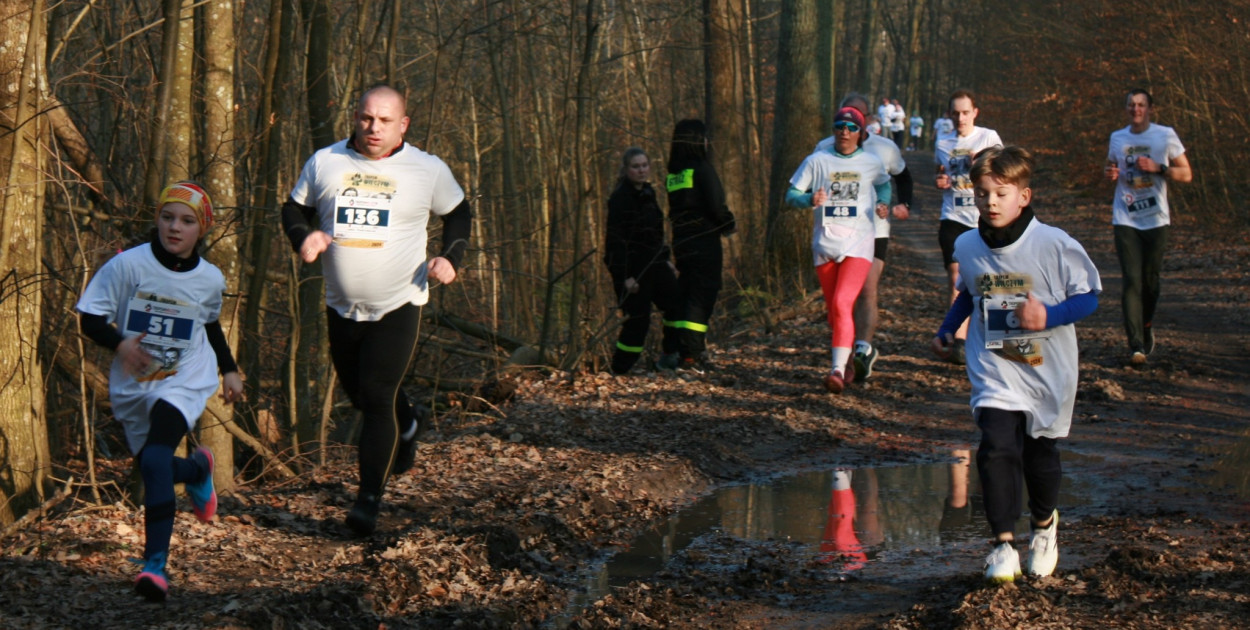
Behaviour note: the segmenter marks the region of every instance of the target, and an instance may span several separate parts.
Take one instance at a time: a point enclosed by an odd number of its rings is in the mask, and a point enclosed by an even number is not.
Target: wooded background
[[[190,177],[204,183],[218,210],[205,255],[228,277],[223,323],[247,379],[249,403],[232,411],[214,401],[200,422],[199,438],[218,453],[218,487],[231,488],[237,472],[281,478],[313,464],[332,427],[350,432],[325,351],[321,271],[297,263],[279,227],[278,209],[311,151],[348,135],[354,102],[368,85],[387,81],[409,97],[410,142],[446,160],[470,197],[475,216],[472,245],[457,283],[438,290],[427,308],[410,386],[420,392],[474,391],[512,362],[577,370],[598,365],[615,336],[614,298],[599,259],[605,204],[626,146],[644,147],[661,182],[669,135],[676,120],[695,116],[709,121],[716,164],[740,229],[729,242],[723,309],[768,323],[764,310],[814,287],[807,261],[808,217],[782,209],[785,181],[828,129],[837,100],[848,91],[895,98],[933,124],[952,89],[969,88],[979,93],[980,123],[1039,153],[1042,168],[1095,203],[1108,203],[1112,189],[1100,179],[1109,133],[1125,125],[1124,93],[1143,86],[1155,94],[1157,122],[1176,127],[1195,170],[1195,182],[1172,192],[1176,221],[1244,234],[1247,179],[1233,167],[1250,159],[1249,2],[1160,0],[1144,8],[1105,0],[701,0],[459,0],[438,2],[291,0],[0,0],[0,174],[4,191],[0,241],[0,513],[3,526],[45,500],[73,460],[91,481],[92,457],[126,455],[106,403],[109,355],[78,336],[74,304],[93,271],[117,251],[144,241],[152,224],[152,201],[165,183]],[[915,219],[936,222],[936,209],[920,208]],[[932,172],[919,172],[916,185],[931,185]]]

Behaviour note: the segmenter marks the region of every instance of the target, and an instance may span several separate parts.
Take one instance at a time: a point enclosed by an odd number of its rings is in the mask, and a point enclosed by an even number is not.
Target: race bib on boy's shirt
[[[983,274],[978,280],[984,332],[985,347],[1008,359],[1039,367],[1043,362],[1040,345],[1035,341],[1051,336],[1050,330],[1033,331],[1023,329],[1016,310],[1027,301],[1027,297],[1032,288],[1032,280],[1028,275],[1022,274],[1005,273],[1001,274]]]
[[[190,347],[199,311],[198,306],[179,302],[169,298],[146,293],[132,298],[128,301],[124,336],[131,337],[144,334],[140,346],[154,358],[146,373],[135,377],[140,382],[161,380],[177,373],[178,365],[184,352]]]
[[[858,201],[861,187],[860,174],[856,172],[836,172],[829,175],[830,181],[826,189],[828,197],[825,205],[822,209],[822,225],[833,225],[842,219],[855,219],[858,215]]]
[[[390,235],[392,203],[396,187],[389,178],[376,174],[350,173],[344,176],[340,194],[335,197],[334,240],[337,246],[372,249],[385,247]]]

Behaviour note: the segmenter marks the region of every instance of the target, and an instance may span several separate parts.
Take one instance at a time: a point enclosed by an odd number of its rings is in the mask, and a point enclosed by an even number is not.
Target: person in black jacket
[[[650,160],[643,149],[631,146],[623,153],[621,173],[616,186],[609,199],[604,261],[611,275],[619,306],[627,318],[621,327],[611,365],[612,372],[618,374],[627,373],[642,353],[650,323],[651,303],[655,304],[664,314],[662,349],[663,353],[656,365],[662,369],[675,369],[680,357],[680,333],[685,325],[676,272],[670,260],[670,249],[665,240],[664,218],[649,180],[650,174]]]
[[[735,234],[736,224],[733,215],[727,206],[724,191],[718,176],[707,158],[708,146],[706,127],[700,119],[686,119],[677,123],[674,130],[667,169],[668,173],[666,184],[669,203],[669,215],[673,230],[673,246],[679,278],[680,293],[686,298],[686,320],[683,333],[680,368],[707,367],[705,335],[722,282],[722,245],[719,238]]]

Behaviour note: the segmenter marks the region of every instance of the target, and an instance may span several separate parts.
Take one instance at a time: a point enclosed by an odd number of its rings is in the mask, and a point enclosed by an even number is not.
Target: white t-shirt
[[[883,127],[887,127],[892,124],[895,109],[893,105],[886,103],[878,106],[877,114],[880,122]]]
[[[818,266],[831,261],[839,262],[849,256],[871,261],[873,257],[877,198],[874,186],[889,182],[889,175],[879,159],[872,154],[860,149],[850,156],[840,156],[828,150],[818,150],[806,158],[789,181],[797,190],[808,191],[823,187],[829,196],[826,205],[813,209],[813,235],[812,244],[814,265]]]
[[[904,110],[900,107],[896,106],[891,119],[891,130],[894,132],[900,132],[905,129],[907,117]]]
[[[936,141],[935,156],[937,164],[945,167],[946,174],[950,176],[951,187],[943,191],[941,219],[956,221],[970,227],[977,227],[979,213],[975,205],[973,186],[970,175],[973,158],[979,151],[1003,144],[995,130],[975,126],[967,136],[952,134],[940,137]]]
[[[1173,128],[1152,123],[1149,128],[1139,134],[1134,134],[1128,126],[1111,134],[1107,160],[1115,162],[1120,169],[1113,204],[1113,225],[1121,225],[1146,230],[1168,225],[1170,220],[1166,178],[1156,173],[1144,173],[1137,168],[1136,159],[1140,156],[1146,156],[1161,164],[1168,164],[1186,152]]]
[[[1081,245],[1063,231],[1034,219],[1017,241],[999,249],[989,249],[977,229],[969,231],[956,238],[954,256],[960,267],[957,289],[971,291],[974,304],[973,314],[969,317],[966,367],[972,387],[971,407],[975,416],[982,407],[1024,412],[1027,417],[1027,431],[1031,437],[1064,438],[1069,432],[1078,382],[1078,351],[1075,325],[1069,324],[1045,330],[1043,336],[1021,341],[1005,340],[1002,349],[986,350],[987,322],[1008,326],[1012,304],[1031,293],[1046,305],[1058,304],[1072,296],[1102,289],[1098,272]]]
[[[109,386],[113,415],[122,424],[132,453],[137,454],[145,445],[150,425],[150,410],[157,400],[163,399],[178,409],[193,429],[209,398],[218,388],[217,361],[204,329],[204,324],[219,320],[225,278],[217,267],[203,259],[190,271],[176,272],[164,267],[156,258],[149,243],[125,251],[111,259],[96,272],[76,306],[78,312],[104,316],[127,338],[147,333],[140,345],[156,358],[152,373],[137,379],[124,370],[120,356],[115,356],[110,367]]]
[[[919,137],[923,130],[925,123],[923,117],[917,115],[910,118],[909,122],[910,124],[910,135],[914,137]]]
[[[870,134],[865,140],[862,148],[879,159],[891,177],[897,176],[906,168],[906,164],[896,144],[888,139],[881,136]],[[875,226],[875,238],[888,238],[890,234],[890,224],[888,219],[874,216]],[[822,151],[829,152],[833,151],[835,138],[829,137],[820,141],[817,145],[815,151]],[[883,203],[889,204],[892,200],[882,200]]]
[[[430,214],[444,215],[451,212],[465,197],[448,166],[440,159],[406,143],[399,152],[379,160],[371,160],[347,148],[345,140],[317,151],[306,163],[290,195],[296,203],[317,208],[320,229],[335,238],[322,257],[326,283],[326,303],[344,318],[359,321],[375,321],[406,303],[421,305],[428,301],[426,230]]]

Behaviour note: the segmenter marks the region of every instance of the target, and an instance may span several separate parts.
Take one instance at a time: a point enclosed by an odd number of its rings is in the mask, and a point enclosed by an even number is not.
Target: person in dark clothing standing
[[[608,201],[608,210],[604,261],[611,275],[618,305],[627,318],[620,330],[611,365],[612,372],[620,375],[629,371],[642,353],[650,323],[651,305],[655,304],[664,313],[662,351],[657,368],[676,369],[680,357],[680,332],[685,327],[684,311],[675,270],[670,259],[670,249],[665,240],[664,218],[649,180],[651,171],[650,159],[642,148],[630,147],[623,154],[620,178]]]
[[[671,144],[666,185],[673,233],[673,247],[681,295],[686,299],[686,321],[683,332],[680,368],[707,367],[706,335],[716,300],[722,284],[722,245],[719,238],[736,233],[735,218],[727,206],[724,191],[718,176],[707,158],[708,146],[706,127],[700,119],[686,119],[676,123]]]

